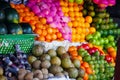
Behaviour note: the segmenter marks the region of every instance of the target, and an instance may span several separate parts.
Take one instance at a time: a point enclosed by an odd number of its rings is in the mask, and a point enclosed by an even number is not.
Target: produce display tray
[[[7,35],[0,35],[0,54],[5,54],[14,53],[15,51],[14,47],[15,45],[19,45],[22,51],[26,53],[29,53],[30,52],[34,42],[34,39],[36,35],[34,34],[27,34],[13,35],[9,34]]]

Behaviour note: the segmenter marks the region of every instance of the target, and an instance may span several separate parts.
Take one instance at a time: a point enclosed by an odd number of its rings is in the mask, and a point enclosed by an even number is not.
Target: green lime
[[[105,36],[109,34],[107,30],[103,30],[103,36]]]
[[[87,14],[87,10],[85,8],[82,12],[85,17]]]
[[[104,45],[105,49],[106,49],[112,46],[111,44],[106,44]]]
[[[108,30],[108,33],[111,35],[113,35],[114,31],[113,33],[113,30]]]
[[[113,23],[113,18],[109,18],[109,23]]]
[[[98,18],[102,18],[101,19],[105,17],[105,13],[103,12],[97,14]]]
[[[104,44],[108,44],[109,42],[108,38],[103,38],[104,40]]]
[[[100,29],[100,25],[98,24],[96,24],[95,28],[98,29]]]
[[[89,55],[83,57],[83,61],[86,61],[87,62],[91,60],[91,56]]]
[[[106,29],[106,25],[105,24],[101,24],[100,27],[100,29]]]
[[[118,27],[118,23],[114,23],[114,28],[117,28]]]
[[[97,80],[97,76],[95,75],[93,75],[93,80]]]
[[[90,11],[88,14],[89,16],[94,17],[95,16],[95,12],[94,11]]]
[[[104,60],[105,58],[105,56],[100,56],[100,60]]]
[[[111,43],[110,41],[111,46],[116,46],[116,44],[113,40]]]
[[[117,33],[118,30],[117,29],[113,29],[113,33],[116,35],[118,32]]]
[[[106,68],[99,68],[99,71],[100,73],[104,73],[105,69]]]
[[[101,79],[104,79],[105,77],[105,76],[102,72],[100,75]]]
[[[104,39],[102,38],[97,39],[99,40],[100,44],[104,44]]]
[[[94,64],[96,69],[100,68],[99,67],[99,64],[97,63],[98,64]]]
[[[93,75],[89,75],[89,79],[87,80],[93,80],[94,76],[93,78]]]
[[[102,23],[102,18],[99,18],[97,17],[93,19],[93,23],[94,22],[99,24]]]
[[[101,52],[97,51],[92,55],[97,56],[101,55],[100,54],[100,53]]]
[[[95,67],[95,65],[91,64],[90,66],[93,70]]]
[[[114,24],[113,23],[109,23],[109,25],[110,29],[114,28]]]
[[[114,36],[110,35],[108,36],[107,37],[109,41],[114,41]]]
[[[86,36],[86,40],[89,40],[93,38],[94,37],[90,34],[89,34]]]
[[[105,17],[108,18],[110,17],[110,14],[108,13],[106,13]]]

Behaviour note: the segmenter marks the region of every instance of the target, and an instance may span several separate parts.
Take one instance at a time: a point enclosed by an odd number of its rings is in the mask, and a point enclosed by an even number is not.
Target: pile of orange
[[[60,41],[65,39],[62,37],[62,35],[57,28],[52,28],[47,24],[46,20],[47,19],[42,17],[40,18],[33,13],[30,9],[23,4],[13,4],[11,3],[12,8],[15,8],[19,14],[20,16],[20,22],[26,22],[30,24],[31,25],[34,32],[35,33],[39,35],[40,36],[36,39],[40,41],[45,41],[49,42],[55,40],[60,40]]]
[[[116,58],[117,52],[114,47],[108,47],[107,50],[108,54],[115,60]]]
[[[65,0],[60,0],[60,5],[65,16],[66,16],[70,17],[71,21],[69,23],[68,21],[68,26],[71,27],[72,31],[72,42],[85,42],[85,36],[91,33],[93,33],[97,30],[93,27],[90,27],[90,23],[92,23],[92,17],[90,16],[86,16],[84,19],[83,14],[81,10],[83,10],[83,5],[80,5],[74,2],[74,3],[69,2],[68,0],[64,1]]]
[[[80,60],[81,65],[80,68],[82,68],[85,72],[85,76],[84,74],[83,80],[88,80],[90,74],[93,74],[93,71],[91,67],[88,62],[84,62],[82,58],[82,56],[78,55],[77,48],[76,46],[70,46],[68,50],[68,52],[70,55],[72,60],[76,59]]]

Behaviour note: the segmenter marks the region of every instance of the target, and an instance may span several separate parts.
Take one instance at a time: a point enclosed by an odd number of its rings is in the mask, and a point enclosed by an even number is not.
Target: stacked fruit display
[[[52,49],[50,49],[46,52],[44,51],[44,47],[40,45],[34,45],[31,51],[31,54],[28,55],[23,53],[23,52],[18,49],[16,53],[15,54],[1,55],[0,68],[0,79],[6,80],[5,76],[10,80],[48,80],[49,77],[65,77],[66,75],[76,80],[111,80],[113,76],[114,72],[115,63],[116,57],[116,41],[115,41],[118,34],[120,34],[120,30],[117,25],[106,11],[105,9],[101,9],[95,5],[92,1],[92,0],[80,0],[28,0],[28,1],[27,5],[21,4],[12,4],[14,3],[8,4],[7,2],[1,1],[0,2],[0,34],[8,34],[6,33],[13,34],[30,34],[34,32],[35,33],[39,35],[36,39],[39,41],[45,41],[50,42],[54,40],[62,41],[64,40],[68,40],[74,42],[85,42],[86,40],[86,44],[82,43],[78,46],[70,46],[68,50],[64,49],[66,48],[62,46],[57,47],[56,50]],[[99,1],[99,5],[100,4],[100,0],[93,0],[94,1]],[[104,1],[108,1],[110,0],[106,0]]]
[[[90,0],[89,2],[88,0],[84,6],[84,8],[83,12],[84,16],[85,16],[89,15],[93,17],[93,21],[91,25],[92,26],[96,28],[98,32],[99,31],[100,32],[102,36],[106,36],[111,35],[118,36],[120,34],[120,30],[117,23],[116,24],[110,16],[110,14],[105,10],[107,9],[102,9],[98,7]]]
[[[33,33],[31,27],[28,23],[20,23],[19,25],[19,15],[17,11],[15,9],[11,8],[10,4],[6,3],[8,2],[0,1],[0,34],[32,34]]]
[[[70,17],[70,21],[68,22],[68,26],[71,27],[72,33],[72,42],[85,42],[85,36],[88,34],[94,33],[96,30],[94,27],[90,27],[90,25],[92,21],[92,17],[90,16],[83,17],[83,14],[81,10],[83,10],[83,4],[78,4],[74,2],[73,3],[69,2],[66,1],[66,2],[63,0],[61,0],[60,3],[60,5],[65,16],[69,16]]]
[[[16,4],[16,5],[11,3],[11,6],[17,10],[20,16],[20,22],[28,22],[31,26],[34,32],[35,33],[39,35],[40,36],[36,39],[39,41],[45,41],[49,42],[55,40],[64,40],[64,39],[61,32],[56,28],[53,28],[49,26],[51,25],[47,24],[47,22],[46,18],[40,17],[39,19],[39,17],[34,14],[36,13],[34,13],[27,7],[23,4]],[[24,14],[25,13],[27,14]]]
[[[100,8],[105,8],[109,6],[114,6],[116,4],[116,0],[93,0],[93,2],[97,4]]]
[[[40,80],[41,79],[45,79],[45,80],[51,77],[65,77],[66,75],[73,79],[80,80],[99,80],[104,79],[108,80],[112,79],[114,71],[114,61],[110,61],[107,55],[100,49],[96,47],[86,43],[87,44],[83,44],[77,47],[75,46],[70,46],[68,50],[68,51],[62,46],[58,46],[56,50],[52,49],[49,49],[46,53],[44,50],[43,46],[39,45],[37,45],[33,46],[32,50],[32,54],[30,54],[26,61],[26,55],[21,53],[21,51],[17,51],[17,54],[4,57],[0,58],[2,59],[1,62],[5,62],[0,66],[2,67],[5,65],[9,65],[3,68],[1,68],[5,70],[5,76],[10,79],[17,80],[31,80],[36,79]],[[2,71],[1,74],[3,73]],[[29,64],[27,63],[29,62]],[[27,61],[28,59],[28,62]],[[13,75],[10,75],[11,74]],[[19,75],[16,75],[17,74]]]

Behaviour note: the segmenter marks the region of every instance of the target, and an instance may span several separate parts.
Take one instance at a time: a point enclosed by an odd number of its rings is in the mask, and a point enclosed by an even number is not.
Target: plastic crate
[[[20,45],[21,50],[25,53],[29,53],[30,52],[32,47],[34,43],[34,39],[36,35],[34,34],[25,34],[17,35],[13,35],[9,34],[11,35],[0,35],[0,54],[7,54],[14,53],[15,52],[15,48],[14,47],[16,44]]]

